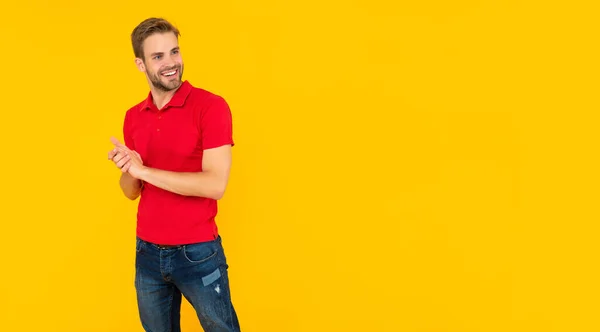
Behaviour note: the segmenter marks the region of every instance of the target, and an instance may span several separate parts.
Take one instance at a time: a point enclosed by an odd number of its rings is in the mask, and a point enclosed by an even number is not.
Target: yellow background
[[[147,96],[146,79],[136,70],[128,35],[137,23],[149,16],[164,16],[180,28],[186,80],[226,97],[234,115],[234,162],[229,190],[220,204],[219,223],[229,261],[234,303],[245,332],[322,331],[600,331],[598,172],[598,11],[585,2],[431,0],[423,1],[143,1],[18,1],[2,4],[1,94],[2,184],[0,280],[0,331],[140,331],[133,284],[135,204],[123,197],[118,186],[119,173],[106,158],[111,134],[120,139],[124,110]],[[184,332],[201,330],[187,301],[182,311]]]

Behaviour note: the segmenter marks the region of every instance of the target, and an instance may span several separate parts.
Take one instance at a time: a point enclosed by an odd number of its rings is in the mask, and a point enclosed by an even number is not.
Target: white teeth
[[[168,72],[163,73],[163,75],[167,76],[171,76],[175,74],[176,72],[176,70],[173,71],[169,72]]]

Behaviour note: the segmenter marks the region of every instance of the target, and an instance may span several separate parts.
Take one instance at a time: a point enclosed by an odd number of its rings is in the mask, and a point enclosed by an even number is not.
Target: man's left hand
[[[138,152],[134,151],[130,149],[125,145],[121,143],[117,138],[111,137],[111,141],[115,147],[116,150],[125,153],[129,157],[129,161],[120,169],[124,172],[128,172],[133,178],[139,179],[147,168],[143,163],[142,159]]]

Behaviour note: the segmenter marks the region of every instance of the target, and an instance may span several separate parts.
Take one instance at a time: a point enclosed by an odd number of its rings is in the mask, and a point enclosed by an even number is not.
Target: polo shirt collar
[[[184,104],[192,89],[192,86],[186,79],[177,90],[171,99],[163,108],[163,110],[169,107],[182,107]],[[152,92],[149,92],[147,97],[144,101],[140,110],[157,109],[153,102]]]

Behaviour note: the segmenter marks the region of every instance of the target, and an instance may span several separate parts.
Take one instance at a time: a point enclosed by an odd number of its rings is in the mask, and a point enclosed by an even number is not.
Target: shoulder
[[[190,93],[190,96],[194,104],[202,108],[221,107],[227,107],[228,109],[228,104],[224,97],[212,91],[203,88],[192,86]]]
[[[140,101],[136,104],[132,106],[129,107],[125,112],[125,121],[132,121],[131,119],[137,117],[135,116],[141,114],[141,110],[142,110],[147,107],[147,105],[149,101],[149,97],[146,97],[146,98]]]
[[[135,112],[140,110],[144,107],[146,103],[146,98],[138,103],[130,107],[126,110],[125,114],[128,115]]]

